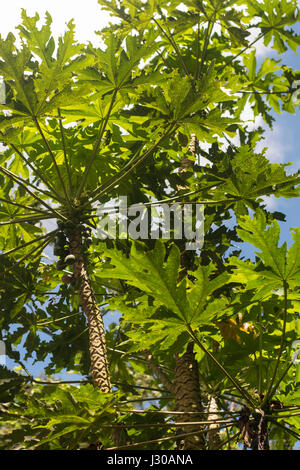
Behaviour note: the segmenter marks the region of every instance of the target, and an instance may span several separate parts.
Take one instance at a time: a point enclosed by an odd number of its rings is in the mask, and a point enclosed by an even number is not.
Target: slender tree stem
[[[151,444],[163,442],[185,438],[190,436],[194,436],[200,434],[206,433],[208,431],[204,430],[199,430],[199,431],[188,433],[178,434],[174,434],[171,436],[156,439],[147,441],[140,442],[123,446],[107,448],[106,450],[117,450],[128,449],[146,445]],[[230,424],[228,425],[224,425],[220,427],[220,430],[233,425]]]
[[[135,423],[131,424],[99,424],[99,428],[112,428],[110,429],[118,428],[122,429],[135,428],[149,428],[147,427],[156,428],[167,428],[180,427],[188,425],[198,426],[203,425],[207,425],[211,424],[211,421],[193,421],[189,422],[183,421],[185,422],[181,422],[157,423],[143,423],[139,424]],[[214,423],[227,425],[231,426],[238,423],[233,420],[219,420]],[[219,429],[223,429],[223,426],[220,426]],[[196,433],[200,431],[196,431]],[[203,431],[206,432],[208,431]]]
[[[27,206],[19,203],[13,202],[14,201],[3,199],[5,198],[0,198],[0,201],[4,203],[8,204],[25,209],[30,210],[34,212],[40,213],[42,214],[46,214],[46,212],[40,209],[35,208],[31,206]]]
[[[238,431],[238,432],[224,441],[223,440],[220,444],[215,450],[218,450],[225,446],[226,444],[230,444],[233,441],[239,438],[239,437],[241,433],[241,431]],[[228,429],[227,427],[226,429]]]
[[[0,258],[3,256],[9,255],[22,249],[36,242],[54,235],[57,231],[57,230],[50,232],[47,234],[37,238],[33,240],[15,248],[3,253],[0,253]]]
[[[152,19],[161,31],[171,45],[174,49],[176,54],[177,55],[185,75],[188,76],[189,76],[189,72],[186,66],[178,47],[172,36],[172,35],[169,31],[170,36],[167,34],[157,20],[153,17],[152,18]]]
[[[171,132],[175,124],[171,124],[173,125],[170,125],[168,131],[150,148],[135,162],[132,165],[126,172],[119,176],[110,184],[106,187],[104,182],[103,186],[102,184],[103,189],[99,191],[99,193],[95,197],[90,200],[88,204],[90,204],[98,200],[101,196],[103,194],[108,191],[114,187],[121,181],[136,169],[147,157],[153,153],[153,152],[159,145]]]
[[[154,410],[126,409],[121,409],[118,411],[122,412],[127,413],[146,414],[151,413],[169,415],[183,415],[187,414],[192,415],[197,415],[200,413],[197,411],[179,411],[159,410]],[[218,414],[221,414],[240,415],[240,412],[230,412],[218,411]],[[215,412],[208,412],[206,411],[202,413],[206,415],[212,414],[215,414]],[[213,422],[214,420],[210,421],[208,422]],[[160,390],[156,389],[158,390],[156,391],[162,391]]]
[[[269,418],[270,421],[277,426],[283,429],[288,433],[290,434],[298,440],[300,440],[300,434],[299,434],[285,426],[281,423],[277,422],[274,418]]]
[[[8,272],[12,270],[17,266],[28,258],[32,255],[38,251],[38,252],[35,256],[35,257],[39,255],[39,254],[49,243],[48,238],[46,242],[44,242],[37,247],[36,247],[19,260],[6,270],[6,272]]]
[[[75,312],[77,313],[73,314],[58,318],[59,319],[54,319],[50,321],[45,322],[41,322],[37,321],[37,325],[40,327],[41,326],[43,326],[56,323],[56,322],[63,321],[63,320],[71,318],[75,316],[81,315],[81,312]],[[39,294],[42,295],[42,294],[43,293]]]
[[[34,193],[28,188],[28,185],[32,187],[37,191],[46,194],[49,198],[49,194],[45,193],[42,189],[37,188],[30,183],[15,175],[13,173],[1,166],[0,167],[0,171],[4,174],[10,178],[15,182],[22,187],[35,199],[42,205],[44,205],[50,212],[54,214],[59,218],[66,219],[63,215],[58,212]]]
[[[138,160],[138,156],[139,152],[143,149],[144,145],[143,143],[141,146],[124,166],[119,172],[119,174],[123,172],[129,168],[134,162]],[[104,185],[109,185],[110,183],[115,181],[116,177],[117,176],[113,176],[109,178],[108,178],[105,182],[98,186],[91,194],[91,198],[93,198],[103,189]]]
[[[294,416],[300,416],[300,410],[299,412],[291,413],[284,415],[286,414],[276,416],[277,419],[288,418],[290,418]],[[265,415],[265,417],[270,418],[270,417],[274,418],[274,415]]]
[[[195,82],[198,78],[199,74],[199,68],[200,50],[200,14],[198,11],[198,15],[197,34],[197,43],[196,62],[196,69],[194,77]]]
[[[0,171],[5,172],[6,176],[8,176],[15,180],[15,182],[20,183],[21,183],[26,186],[30,186],[33,189],[47,196],[48,198],[53,196],[49,193],[49,192],[36,186],[32,183],[17,175],[12,172],[6,168],[2,166],[0,166]],[[18,181],[16,181],[17,178]]]
[[[213,19],[209,19],[208,25],[206,30],[204,43],[202,51],[201,60],[201,62],[199,68],[197,71],[196,80],[198,80],[201,76],[205,60],[208,46],[209,41],[210,37],[214,24],[214,21],[215,13],[212,18]],[[197,64],[197,69],[198,69],[198,62]]]
[[[219,74],[229,65],[236,59],[245,52],[257,42],[267,34],[271,28],[267,28],[266,31],[265,31],[258,36],[255,40],[244,48],[237,54],[224,64],[218,71]]]
[[[54,165],[57,174],[67,201],[71,207],[71,202],[64,183],[61,173],[57,164],[56,159],[46,138],[37,119],[35,117],[35,123],[38,130],[42,138],[50,156]]]
[[[48,217],[42,216],[37,216],[34,215],[30,216],[25,216],[22,218],[13,219],[8,221],[0,222],[0,226],[10,225],[18,223],[31,222],[37,222],[46,219],[54,218],[52,217],[46,216]]]
[[[17,148],[14,144],[10,144],[13,149],[20,157],[26,164],[38,177],[45,185],[51,192],[53,196],[52,197],[61,203],[62,199],[54,187],[42,174],[36,167],[32,165],[29,161]]]
[[[174,393],[174,385],[169,379],[164,372],[160,367],[154,360],[153,356],[152,355],[149,351],[145,351],[145,357],[148,364],[153,373],[156,375],[159,380],[166,388],[170,393]]]
[[[291,90],[289,89],[285,91],[278,91],[278,92],[266,90],[267,91],[255,91],[257,90],[249,91],[238,91],[238,93],[245,94],[250,94],[273,95],[279,95],[291,93]]]
[[[258,381],[258,390],[260,396],[262,393],[262,368],[263,352],[262,354],[263,348],[263,336],[262,319],[262,315],[261,306],[259,302],[259,314],[258,312],[259,318],[259,322],[258,320],[259,326],[259,371],[258,376],[259,374]]]
[[[144,397],[138,398],[134,398],[120,402],[121,404],[125,404],[138,402],[157,401],[164,399],[170,400],[172,397],[172,395],[170,393],[169,395],[153,396]],[[167,391],[166,393],[168,393]]]
[[[280,384],[290,369],[294,364],[291,362],[287,367],[280,377],[276,383],[273,388],[274,392],[275,394],[275,392],[278,388]],[[273,393],[271,393],[271,398],[273,395]]]
[[[274,382],[276,377],[280,362],[284,346],[285,336],[286,332],[287,314],[287,298],[288,284],[284,279],[283,283],[284,297],[283,320],[283,326],[280,344],[278,355],[274,371],[267,391],[266,395],[263,400],[262,406],[273,396],[276,391],[275,387],[272,391]]]
[[[89,161],[83,175],[81,184],[80,185],[76,194],[76,198],[78,199],[86,183],[90,170],[95,159],[101,143],[103,136],[105,130],[111,114],[115,101],[117,93],[117,90],[115,90],[112,96],[112,97],[108,111],[105,119],[102,123],[100,127],[98,135]]]
[[[177,196],[172,197],[163,199],[158,201],[146,203],[142,204],[145,206],[153,206],[158,205],[176,200],[197,194],[205,189],[209,189],[218,185],[218,184],[214,183],[213,184],[202,187],[200,189],[182,194]],[[196,203],[201,204],[221,204],[230,201],[230,198],[226,198],[228,199],[220,200],[216,201],[212,200],[195,201]],[[91,208],[89,212],[94,212],[98,210],[97,208]],[[234,198],[232,198],[232,202],[233,201],[237,200]],[[184,203],[184,201],[179,201],[179,203]]]
[[[58,112],[59,120],[58,118],[59,123],[61,136],[63,149],[65,165],[66,167],[69,184],[69,187],[72,195],[73,190],[72,187],[72,181],[70,167],[67,154],[65,138],[63,125],[62,124],[62,118],[60,108],[58,108]]]

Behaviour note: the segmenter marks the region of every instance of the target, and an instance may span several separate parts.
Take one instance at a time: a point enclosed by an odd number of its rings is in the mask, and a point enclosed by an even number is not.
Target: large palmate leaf
[[[276,220],[267,228],[266,218],[263,212],[258,211],[252,220],[249,216],[243,217],[238,221],[241,228],[237,229],[241,239],[251,244],[260,250],[256,253],[263,263],[255,264],[249,261],[245,262],[234,257],[230,258],[230,264],[235,266],[237,269],[233,274],[231,279],[235,282],[241,282],[247,284],[247,289],[255,289],[259,292],[258,296],[264,297],[270,295],[284,285],[288,286],[291,290],[291,294],[287,293],[292,300],[293,296],[293,289],[298,289],[300,280],[299,255],[300,246],[299,229],[292,229],[292,235],[295,243],[287,250],[286,242],[279,246],[280,229]]]
[[[178,272],[180,264],[180,253],[177,247],[173,247],[168,257],[168,262],[164,264],[166,253],[163,243],[158,241],[154,250],[150,253],[144,252],[142,247],[137,244],[133,244],[130,257],[120,256],[120,252],[116,250],[109,250],[104,253],[110,258],[111,264],[115,268],[101,269],[97,270],[96,275],[109,278],[125,279],[129,284],[133,285],[158,300],[161,305],[164,305],[183,321],[187,320],[189,313],[189,306],[186,299],[184,282],[177,286]]]
[[[286,169],[287,164],[271,164],[263,153],[257,153],[253,150],[251,145],[244,145],[237,148],[235,148],[229,158],[228,155],[215,153],[213,147],[208,155],[204,153],[206,157],[213,161],[214,165],[207,171],[211,174],[212,182],[215,178],[217,185],[208,195],[216,200],[221,200],[227,197],[233,201],[236,214],[241,215],[247,213],[247,207],[254,208],[257,201],[262,201],[262,197],[273,194],[277,197],[281,196],[288,197],[294,197],[299,195],[299,184],[300,180],[298,174],[292,175],[287,174]]]
[[[296,0],[264,0],[262,3],[255,0],[247,1],[248,14],[257,18],[256,26],[260,27],[264,35],[264,44],[268,45],[273,38],[274,42],[274,48],[280,53],[281,53],[287,50],[287,46],[295,50],[296,50],[300,43],[300,37],[291,30],[287,28],[293,24],[300,18],[300,12],[296,10],[297,2]]]
[[[219,315],[223,315],[227,305],[225,299],[213,299],[212,294],[229,281],[230,275],[226,273],[215,276],[215,267],[212,263],[208,266],[199,266],[197,270],[192,273],[194,281],[184,280],[178,282],[180,265],[180,253],[176,245],[172,247],[166,261],[165,245],[158,240],[153,251],[145,252],[142,245],[134,243],[129,257],[120,254],[119,250],[105,250],[105,256],[109,258],[109,265],[102,267],[96,271],[96,277],[124,279],[128,283],[154,299],[154,309],[141,307],[141,322],[148,321],[161,305],[176,316],[169,320],[174,323],[176,317],[180,319],[183,324],[192,322],[196,324],[207,323]],[[163,321],[168,322],[167,318],[169,314],[164,315],[163,311],[159,318]],[[135,319],[139,324],[139,317],[138,313],[133,313]]]

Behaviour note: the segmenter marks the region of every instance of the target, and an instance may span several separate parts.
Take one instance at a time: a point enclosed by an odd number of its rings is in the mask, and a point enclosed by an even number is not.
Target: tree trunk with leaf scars
[[[208,426],[209,431],[208,432],[208,446],[209,450],[215,450],[220,449],[222,442],[221,438],[220,437],[219,425],[215,423],[211,422],[213,423]],[[209,400],[208,413],[208,421],[213,421],[218,419],[219,418],[218,413],[218,404],[215,397],[211,395]]]
[[[182,356],[176,355],[175,362],[175,375],[174,394],[176,407],[177,411],[184,412],[188,414],[183,414],[181,420],[186,423],[190,422],[201,421],[203,417],[203,409],[201,401],[200,387],[199,382],[198,363],[195,359],[195,354],[193,351],[193,343],[189,343],[187,350]],[[205,448],[205,440],[203,434],[198,434],[200,435],[187,436],[180,445],[180,450],[200,450]],[[187,425],[183,429],[184,433],[190,433],[201,430],[200,425]],[[190,412],[195,412],[195,414],[190,414]]]
[[[182,421],[186,422],[201,421],[203,410],[201,399],[198,368],[198,363],[195,358],[193,350],[193,343],[188,343],[187,352],[181,356],[177,354],[175,358],[175,383],[173,388],[174,392],[176,407],[177,411],[190,412],[199,412],[199,414],[187,414],[182,416]],[[180,446],[180,450],[197,450],[205,448],[205,441],[203,433],[198,435],[189,436],[184,439]],[[198,142],[196,135],[192,134],[189,145],[189,150],[195,160],[196,157]],[[184,173],[186,170],[194,165],[194,160],[191,160],[187,157],[182,157],[181,164],[180,173]],[[190,268],[189,263],[182,262],[182,270],[179,277],[179,281],[187,274],[187,270]],[[199,425],[188,425],[184,427],[184,433],[189,433],[199,430]]]
[[[82,237],[80,232],[75,229],[69,239],[70,253],[75,256],[75,261],[73,267],[74,283],[77,288],[81,307],[88,319],[89,331],[89,345],[92,377],[94,386],[104,393],[111,393],[111,387],[107,355],[104,324],[101,313],[96,301],[84,258],[82,251]]]

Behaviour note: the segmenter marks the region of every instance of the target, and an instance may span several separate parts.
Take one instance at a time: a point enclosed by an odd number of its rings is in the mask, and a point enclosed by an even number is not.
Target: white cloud
[[[264,135],[265,139],[259,142],[257,146],[257,151],[262,151],[263,148],[267,147],[266,156],[272,163],[285,163],[287,159],[286,158],[289,152],[293,150],[292,138],[292,134],[289,130],[278,125],[274,125],[273,130],[267,129]]]
[[[253,49],[254,47],[256,51],[256,57],[258,58],[269,57],[271,53],[275,53],[271,46],[272,42],[267,46],[264,45],[264,37],[262,37],[253,45]],[[249,30],[250,34],[247,39],[249,44],[250,44],[256,40],[259,36],[261,34],[261,30],[258,28],[252,28]],[[253,18],[252,24],[254,24],[257,22],[255,18]]]
[[[0,20],[0,28],[1,36],[4,37],[10,32],[17,33],[13,30],[17,25],[21,23],[21,9],[24,8],[28,14],[32,16],[37,12],[43,21],[46,10],[52,15],[53,22],[52,29],[53,33],[56,37],[64,32],[66,28],[66,24],[73,18],[76,26],[76,39],[83,42],[89,40],[96,44],[101,41],[93,31],[99,30],[106,25],[108,25],[109,19],[109,13],[101,10],[97,0],[90,0],[82,2],[71,0],[11,0],[2,5]]]
[[[254,115],[251,104],[248,101],[241,114],[241,119],[243,122],[247,122],[247,128],[251,131],[259,127],[264,125],[262,116],[260,115],[254,117]]]
[[[265,155],[271,163],[288,163],[292,158],[293,160],[294,164],[286,169],[288,174],[296,172],[296,167],[299,166],[299,159],[297,162],[298,155],[294,154],[295,150],[295,146],[293,142],[293,132],[285,127],[274,125],[273,130],[267,129],[264,135],[265,139],[260,141],[256,147],[257,152],[261,152],[265,148],[267,148]],[[280,204],[280,200],[272,195],[263,197],[265,203],[268,210],[276,210]]]
[[[266,204],[266,209],[270,211],[274,211],[274,210],[278,209],[279,203],[279,199],[277,198],[273,195],[269,196],[264,196],[260,199],[263,199],[265,206]]]
[[[262,37],[255,45],[256,53],[257,57],[262,58],[266,57],[270,57],[270,55],[276,53],[272,47],[272,42],[267,46],[264,45],[264,40]]]

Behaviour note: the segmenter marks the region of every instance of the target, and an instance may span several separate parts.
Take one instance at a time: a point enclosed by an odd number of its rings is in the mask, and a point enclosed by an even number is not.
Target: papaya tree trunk
[[[111,387],[106,347],[105,332],[102,316],[99,308],[97,304],[82,251],[82,237],[80,231],[74,230],[69,238],[70,254],[75,255],[75,261],[73,267],[74,284],[77,288],[81,307],[88,320],[89,332],[89,346],[91,365],[91,371],[94,386],[104,393],[108,393],[112,391]]]
[[[252,440],[252,444],[251,446],[252,450],[269,450],[268,424],[268,422],[266,418],[265,417],[265,412],[261,409],[261,414],[257,416],[256,417],[254,424],[254,435]]]
[[[208,432],[208,446],[209,450],[216,450],[221,448],[222,441],[220,437],[220,433],[218,427],[220,426],[216,423],[211,422],[213,423],[208,426],[209,431]],[[216,400],[214,396],[212,394],[210,397],[208,409],[208,421],[213,421],[218,419],[219,418],[218,413],[218,405]]]
[[[173,384],[162,370],[160,366],[156,364],[150,351],[145,350],[144,353],[147,362],[151,370],[156,376],[168,391],[173,394],[174,392],[174,386]]]
[[[196,421],[201,421],[203,417],[203,410],[201,400],[198,369],[198,365],[193,350],[193,343],[189,343],[187,352],[181,356],[176,355],[175,362],[175,379],[174,390],[175,402],[177,410],[188,414],[182,414],[181,421],[186,423]],[[191,436],[186,437],[182,443],[181,450],[200,450],[205,448],[205,440],[203,434]],[[201,427],[198,425],[187,425],[183,429],[183,433],[190,433],[196,431],[201,431]],[[187,412],[196,412],[191,415]]]

